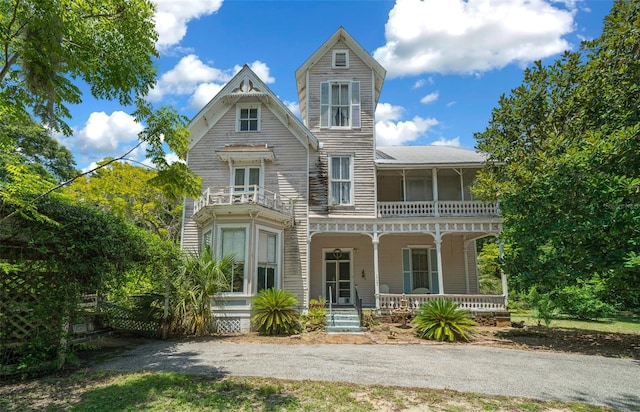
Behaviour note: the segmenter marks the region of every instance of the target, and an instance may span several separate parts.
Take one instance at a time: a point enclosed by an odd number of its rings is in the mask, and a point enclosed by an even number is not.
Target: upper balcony
[[[289,198],[256,185],[250,185],[245,191],[233,186],[208,187],[199,198],[194,201],[194,210],[193,219],[197,222],[205,221],[211,217],[223,215],[246,215],[255,213],[272,220],[286,224],[291,224],[294,219],[293,201]]]
[[[496,216],[500,216],[499,206],[498,202],[470,201],[400,201],[396,202],[377,202],[377,217],[455,217]]]

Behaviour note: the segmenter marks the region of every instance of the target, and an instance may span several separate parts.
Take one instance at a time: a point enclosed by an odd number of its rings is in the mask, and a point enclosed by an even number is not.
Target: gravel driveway
[[[411,387],[447,388],[459,391],[566,401],[577,401],[631,410],[640,410],[640,361],[591,356],[461,345],[361,345],[345,344],[287,345],[232,343],[204,340],[188,342],[155,342],[136,347],[96,367],[101,369],[125,371],[172,371],[184,373],[266,377],[297,380],[320,380]]]

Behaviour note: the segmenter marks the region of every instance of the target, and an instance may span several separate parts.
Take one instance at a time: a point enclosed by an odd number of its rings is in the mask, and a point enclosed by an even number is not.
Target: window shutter
[[[404,293],[410,293],[412,289],[411,288],[411,270],[410,266],[411,254],[411,250],[408,248],[403,248],[402,250],[403,278],[403,289]]]
[[[438,272],[437,267],[438,269],[437,258],[437,253],[436,249],[430,249],[430,261],[431,283],[431,287],[430,289],[432,294],[438,294],[439,292]]]
[[[322,82],[321,84],[320,121],[320,127],[329,127],[329,82]]]
[[[360,99],[360,82],[356,81],[351,83],[351,108],[352,128],[361,128],[361,119],[360,106],[361,108]]]

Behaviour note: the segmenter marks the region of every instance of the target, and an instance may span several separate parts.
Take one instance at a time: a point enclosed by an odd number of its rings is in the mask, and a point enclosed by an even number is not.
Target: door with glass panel
[[[328,301],[331,297],[331,303],[339,305],[353,305],[352,292],[352,287],[350,251],[343,251],[339,249],[334,250],[324,252],[325,278],[325,295]]]
[[[260,167],[238,167],[234,169],[234,180],[233,184],[234,200],[237,201],[243,200],[245,201],[256,192],[260,190]]]

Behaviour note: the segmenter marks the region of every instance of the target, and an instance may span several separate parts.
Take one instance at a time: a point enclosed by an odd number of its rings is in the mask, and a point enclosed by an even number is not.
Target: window
[[[257,275],[257,293],[264,289],[273,288],[277,288],[277,276],[278,272],[277,261],[277,255],[278,245],[277,241],[278,237],[276,233],[269,232],[264,230],[259,230],[258,241],[258,252]]]
[[[200,252],[203,253],[206,251],[212,252],[213,236],[213,232],[210,228],[209,230],[205,231],[202,236],[202,241],[200,247]]]
[[[335,205],[349,205],[353,204],[352,197],[353,184],[352,179],[352,156],[348,155],[335,155],[329,157],[330,169],[330,175],[329,194],[330,204]]]
[[[245,292],[245,280],[246,232],[245,228],[221,228],[221,256],[233,255],[234,259],[234,263],[230,275],[230,285],[229,292]]]
[[[234,170],[232,185],[234,188],[234,192],[238,192],[257,191],[261,185],[261,172],[260,167],[235,167]]]
[[[335,68],[349,68],[349,54],[348,50],[334,50],[333,52],[332,63],[332,67]]]
[[[237,131],[243,132],[246,131],[258,131],[260,124],[260,105],[237,105]]]
[[[435,249],[424,247],[417,247],[415,248],[407,248],[403,249],[403,284],[404,293],[409,293],[413,290],[419,288],[424,288],[429,289],[430,293],[437,294],[439,290],[437,266],[437,253]]]
[[[333,82],[323,82],[321,85],[321,115],[320,126],[326,128],[360,128],[360,83],[356,81],[335,81]]]

